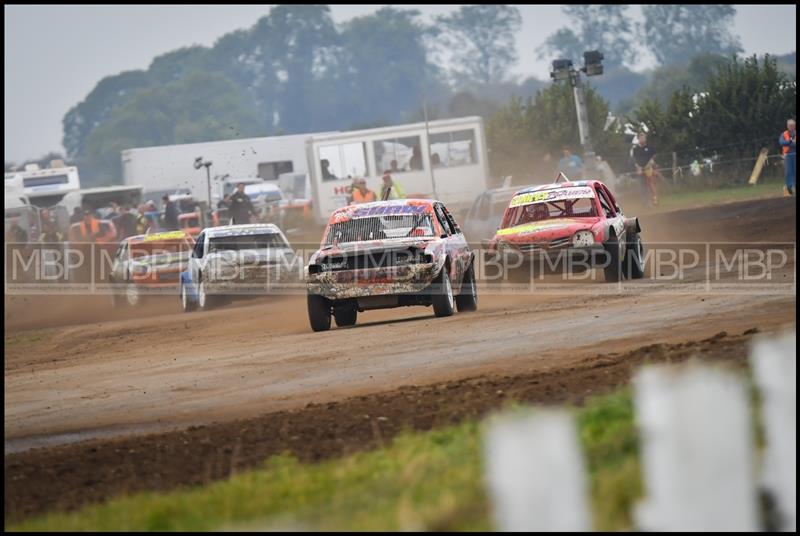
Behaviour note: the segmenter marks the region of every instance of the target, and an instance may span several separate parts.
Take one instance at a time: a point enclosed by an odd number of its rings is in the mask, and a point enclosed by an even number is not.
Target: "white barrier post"
[[[780,530],[796,532],[796,351],[796,334],[792,332],[774,340],[761,339],[755,342],[751,354],[751,362],[758,387],[763,401],[762,410],[767,446],[764,461],[762,481],[765,487],[774,495],[781,520]]]
[[[634,517],[639,529],[662,531],[750,531],[758,529],[757,502],[753,464],[753,441],[749,417],[748,397],[743,382],[734,374],[695,365],[674,370],[664,366],[646,367],[639,372],[634,380],[636,412],[641,441],[645,500],[636,510]]]
[[[590,529],[585,467],[579,446],[576,428],[571,416],[564,410],[543,410],[535,413],[495,417],[484,435],[485,447],[486,475],[496,528],[502,531],[585,531]]]

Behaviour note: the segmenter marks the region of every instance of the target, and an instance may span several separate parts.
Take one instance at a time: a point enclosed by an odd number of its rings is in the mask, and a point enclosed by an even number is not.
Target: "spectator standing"
[[[10,219],[10,225],[5,237],[6,242],[13,243],[26,244],[28,241],[28,233],[19,225],[19,221],[17,217],[15,217]]]
[[[385,171],[382,177],[383,184],[381,190],[380,200],[389,199],[402,199],[406,197],[405,191],[400,185],[393,181],[393,179],[389,171]],[[387,195],[387,190],[388,192],[388,198]]]
[[[354,181],[356,188],[353,190],[352,197],[353,195],[352,204],[356,204],[372,202],[377,200],[377,197],[374,191],[368,189],[366,179],[362,177],[357,177]]]
[[[136,234],[145,234],[151,226],[150,220],[146,216],[147,206],[146,204],[142,204],[138,206],[138,211],[136,217],[137,219]]]
[[[558,170],[566,175],[569,179],[573,180],[582,178],[583,168],[583,162],[579,156],[572,154],[570,147],[564,146],[562,150],[563,155],[558,164]]]
[[[44,243],[60,243],[64,241],[64,235],[59,230],[55,222],[49,219],[45,220],[43,218],[42,231],[39,237],[39,242]]]
[[[633,149],[633,157],[637,172],[641,180],[643,198],[646,200],[648,195],[653,206],[658,206],[658,200],[656,182],[656,172],[655,151],[647,142],[647,135],[643,132],[638,133],[638,143]]]
[[[137,234],[137,228],[138,220],[137,215],[134,214],[130,205],[126,205],[122,208],[122,212],[114,222],[120,236],[120,240]]]
[[[92,211],[88,209],[84,211],[84,217],[81,223],[70,228],[70,241],[77,242],[91,243],[100,242],[106,242],[112,238],[112,233],[111,229],[103,229],[104,226],[101,223],[94,215]]]
[[[233,220],[233,224],[245,224],[250,223],[251,219],[255,212],[252,202],[249,197],[244,191],[245,185],[239,182],[236,187],[236,191],[230,196],[228,204],[231,216]]]
[[[169,199],[169,195],[164,195],[162,199],[164,204],[164,211],[163,220],[165,229],[169,231],[178,229],[179,222],[178,221],[178,209],[175,203]]]
[[[779,139],[782,150],[782,154],[784,161],[785,179],[784,196],[791,196],[795,195],[796,172],[796,123],[794,119],[789,119],[787,122],[787,130],[783,132]]]
[[[81,222],[83,218],[83,209],[80,207],[76,206],[73,211],[73,213],[70,217],[69,223],[72,224]]]

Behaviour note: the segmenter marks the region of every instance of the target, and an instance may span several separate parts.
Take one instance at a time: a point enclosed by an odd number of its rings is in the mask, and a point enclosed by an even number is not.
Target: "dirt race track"
[[[485,412],[510,393],[535,402],[559,402],[607,391],[625,381],[645,357],[654,360],[727,353],[743,360],[751,333],[775,331],[795,325],[795,199],[778,198],[642,217],[644,243],[688,241],[751,242],[740,247],[785,251],[786,259],[765,287],[742,282],[736,267],[729,267],[710,286],[703,286],[713,259],[704,257],[680,285],[652,277],[625,284],[623,293],[597,281],[573,284],[566,291],[501,294],[480,286],[479,311],[435,319],[429,307],[364,312],[355,327],[313,334],[308,326],[304,295],[261,298],[202,313],[179,314],[175,298],[132,312],[112,311],[103,297],[79,298],[6,297],[5,420],[6,522],[52,508],[71,508],[131,489],[162,489],[224,477],[231,469],[249,466],[286,447],[311,460],[378,444],[406,425],[422,428]],[[372,417],[386,416],[383,433]],[[740,246],[728,244],[721,247],[729,252]]]

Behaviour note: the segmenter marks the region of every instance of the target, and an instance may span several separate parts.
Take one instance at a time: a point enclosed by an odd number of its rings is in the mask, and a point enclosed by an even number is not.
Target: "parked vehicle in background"
[[[393,181],[402,185],[408,197],[443,198],[453,210],[459,211],[468,207],[489,185],[488,156],[482,117],[475,116],[328,134],[311,135],[307,143],[308,163],[315,219],[320,224],[326,223],[331,212],[347,205],[353,177],[365,177],[369,189],[379,191],[383,172],[390,171]]]
[[[314,223],[313,210],[309,175],[305,173],[286,173],[280,175],[278,181],[284,198],[280,204],[282,228],[287,230],[305,226]]]
[[[27,164],[23,170],[5,172],[6,185],[10,181],[14,184],[21,184],[22,188],[21,196],[24,196],[28,204],[42,208],[52,207],[62,201],[66,194],[79,190],[81,186],[78,168],[74,166],[66,166],[62,160],[55,159],[50,162],[50,167],[41,169],[37,164]]]
[[[502,262],[532,261],[547,258],[551,261],[579,261],[579,266],[603,266],[606,282],[617,282],[623,279],[638,279],[644,276],[644,253],[640,236],[641,228],[637,218],[625,216],[611,191],[599,180],[561,182],[522,189],[513,196],[504,215],[501,225],[489,245],[489,251],[499,255]]]
[[[434,200],[404,199],[347,206],[333,212],[323,236],[321,248],[313,254],[306,269],[308,314],[312,331],[329,330],[332,314],[340,327],[355,325],[358,313],[368,310],[416,305],[433,306],[436,317],[451,316],[457,306],[459,311],[471,311],[477,309],[477,291],[473,264],[474,254],[454,219],[442,202]]]
[[[245,185],[244,192],[251,200],[253,206],[257,213],[256,217],[260,222],[281,224],[280,217],[280,205],[283,198],[282,192],[277,184],[262,181],[259,183],[253,183]]]
[[[201,220],[201,216],[199,212],[187,212],[179,215],[178,219],[180,230],[190,235],[193,239],[197,238],[202,230]]]
[[[280,288],[281,284],[297,281],[300,268],[294,252],[282,231],[275,224],[247,224],[205,228],[198,238],[185,271],[181,274],[180,291],[182,309],[186,312],[199,308],[210,309],[236,296],[258,295],[270,290]]]
[[[477,197],[465,216],[463,227],[464,234],[471,243],[478,243],[482,240],[488,240],[492,238],[502,222],[503,216],[510,200],[522,187],[517,186],[513,187],[506,187],[486,190]]]
[[[195,242],[190,235],[181,230],[128,237],[121,241],[114,257],[110,281],[112,285],[112,304],[116,306],[138,306],[146,296],[165,292],[177,295],[181,273],[185,268]]]
[[[102,218],[110,208],[112,202],[120,206],[129,205],[135,209],[143,200],[143,186],[129,185],[131,186],[114,186],[90,188],[82,189],[67,193],[60,204],[64,206],[69,214],[72,214],[75,208],[79,208],[88,209],[99,212]]]

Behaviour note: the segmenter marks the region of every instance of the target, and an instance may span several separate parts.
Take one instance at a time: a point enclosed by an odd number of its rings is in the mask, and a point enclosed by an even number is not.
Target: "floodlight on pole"
[[[571,60],[567,59],[557,59],[552,62],[552,70],[550,74],[554,81],[569,80],[573,90],[577,116],[580,141],[583,148],[585,164],[588,171],[593,172],[595,168],[595,156],[589,134],[589,128],[588,113],[583,84],[580,74],[585,73],[588,77],[603,74],[603,68],[602,61],[604,57],[601,51],[593,50],[584,52],[584,66],[579,69],[575,69]]]

